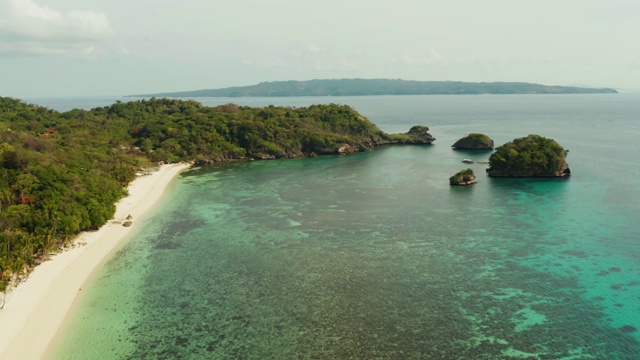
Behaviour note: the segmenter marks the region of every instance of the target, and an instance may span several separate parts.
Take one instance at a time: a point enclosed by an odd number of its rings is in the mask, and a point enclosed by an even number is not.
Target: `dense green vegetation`
[[[107,125],[106,119],[99,119],[91,112],[76,110],[63,114],[42,107],[32,106],[10,98],[0,98],[0,291],[4,290],[10,280],[16,280],[27,274],[30,269],[45,258],[48,253],[68,244],[70,239],[79,232],[98,228],[111,218],[115,209],[114,202],[122,196],[124,186],[134,178],[133,165],[140,163],[135,156],[120,156],[117,152],[117,139],[123,136],[110,136],[123,131],[120,127],[124,122],[115,119]]]
[[[474,173],[473,170],[468,168],[469,169],[462,170],[458,172],[449,178],[450,185],[467,185],[475,183],[476,178]]]
[[[214,89],[141,95],[136,96],[146,97],[155,96],[178,97],[278,97],[301,96],[352,96],[375,95],[419,95],[442,94],[570,94],[583,93],[618,93],[613,89],[602,89],[559,86],[549,86],[531,83],[515,82],[502,82],[478,83],[451,81],[411,81],[395,79],[332,79],[330,80],[286,81],[265,82],[255,85],[249,86]]]
[[[569,175],[570,171],[565,159],[568,152],[554,140],[537,135],[530,135],[526,137],[516,139],[497,148],[488,161],[490,162],[487,172],[489,176],[508,177],[555,177]]]
[[[433,143],[436,139],[429,133],[429,128],[426,126],[413,126],[407,133],[403,134],[392,134],[388,135],[388,138],[391,142],[401,144],[429,144]]]
[[[493,149],[494,145],[494,141],[488,136],[484,134],[476,133],[472,133],[455,142],[452,147],[456,149],[479,150],[486,150]]]
[[[98,228],[114,215],[114,203],[124,194],[126,185],[135,177],[135,170],[161,162],[194,161],[201,163],[251,158],[266,159],[318,154],[355,152],[384,144],[400,142],[383,132],[350,107],[341,105],[316,105],[305,108],[276,107],[250,108],[231,104],[215,107],[204,107],[199,102],[152,98],[148,100],[115,104],[86,111],[77,109],[62,113],[9,98],[0,97],[0,291],[4,291],[9,283],[25,277],[31,268],[62,247],[67,246],[79,232]],[[425,127],[415,127],[409,135],[396,135],[406,140],[402,143],[429,143],[423,139],[433,139]]]

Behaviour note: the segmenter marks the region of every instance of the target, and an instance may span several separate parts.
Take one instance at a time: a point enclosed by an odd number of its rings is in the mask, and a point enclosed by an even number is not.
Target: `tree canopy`
[[[489,176],[510,177],[552,177],[569,175],[570,171],[565,158],[568,152],[554,140],[537,135],[528,135],[530,136],[516,139],[498,147],[489,160],[489,168],[487,172]]]
[[[472,169],[468,168],[460,171],[455,174],[449,178],[450,185],[469,185],[475,183],[475,179],[476,179],[475,175]]]
[[[266,159],[301,156],[308,154],[332,154],[359,151],[379,145],[396,142],[391,135],[385,134],[367,119],[348,106],[331,104],[296,108],[271,106],[254,108],[230,104],[214,107],[204,107],[199,102],[156,98],[130,102],[117,102],[109,106],[86,110],[75,109],[63,113],[10,98],[0,97],[0,292],[9,284],[24,275],[51,252],[65,246],[81,231],[97,229],[113,216],[116,202],[126,191],[126,185],[135,178],[135,171],[162,162],[192,161],[207,163],[237,159]],[[407,135],[407,143],[425,143],[416,137]]]
[[[451,146],[456,149],[481,150],[488,150],[493,149],[494,145],[494,141],[488,136],[484,134],[476,133],[470,133],[470,134],[460,139]]]
[[[603,88],[587,88],[560,86],[550,86],[532,83],[516,82],[481,82],[437,81],[412,81],[396,79],[317,79],[305,81],[285,81],[263,82],[255,85],[217,89],[207,89],[191,91],[140,95],[135,95],[144,97],[155,96],[182,97],[276,97],[299,96],[352,96],[375,95],[421,95],[444,94],[460,95],[475,94],[541,94],[596,93],[617,93],[615,89]]]

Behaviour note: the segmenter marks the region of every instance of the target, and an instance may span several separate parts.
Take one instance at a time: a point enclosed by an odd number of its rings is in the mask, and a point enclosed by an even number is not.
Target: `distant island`
[[[253,86],[232,87],[217,89],[208,89],[189,91],[131,95],[128,97],[284,97],[313,96],[360,96],[383,95],[461,95],[484,94],[576,94],[599,93],[617,93],[616,89],[604,88],[591,88],[564,86],[550,86],[538,84],[521,82],[478,82],[440,81],[412,81],[396,79],[327,79],[325,80],[263,82]]]

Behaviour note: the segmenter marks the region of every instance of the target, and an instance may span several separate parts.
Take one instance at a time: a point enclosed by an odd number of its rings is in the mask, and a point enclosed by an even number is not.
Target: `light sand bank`
[[[109,254],[137,225],[141,216],[147,211],[160,199],[166,188],[176,176],[191,165],[182,163],[162,166],[159,171],[135,179],[128,187],[129,195],[118,202],[114,218],[97,231],[82,233],[75,242],[81,245],[56,255],[36,268],[25,282],[21,284],[7,295],[5,308],[0,311],[0,359],[9,360],[25,360],[41,358],[70,310],[76,296],[93,271],[106,259]],[[133,226],[125,227],[121,224],[129,214],[133,217]]]

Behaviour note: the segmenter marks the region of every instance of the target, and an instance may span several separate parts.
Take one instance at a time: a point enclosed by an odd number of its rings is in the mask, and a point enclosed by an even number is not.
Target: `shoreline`
[[[0,358],[9,360],[16,359],[38,359],[43,357],[65,319],[72,309],[72,305],[83,285],[125,238],[136,229],[140,219],[159,201],[167,188],[180,173],[190,168],[192,164],[184,163],[162,165],[159,170],[148,175],[140,176],[130,183],[128,188],[129,195],[117,202],[114,217],[97,231],[81,233],[74,241],[74,247],[54,255],[47,261],[36,267],[25,282],[20,284],[7,293],[5,307],[0,312]],[[128,215],[132,215],[132,226],[126,228],[122,224]]]

